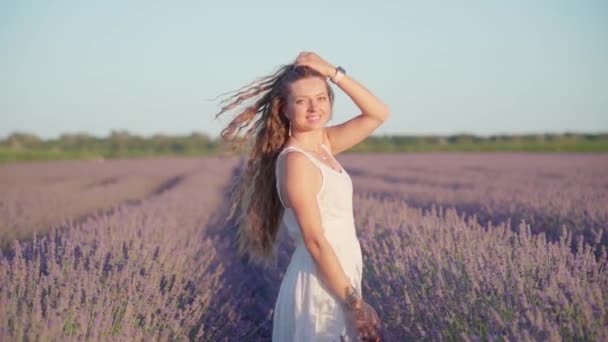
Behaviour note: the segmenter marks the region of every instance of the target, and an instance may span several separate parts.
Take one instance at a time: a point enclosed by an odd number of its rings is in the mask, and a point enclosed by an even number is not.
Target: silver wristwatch
[[[346,73],[346,70],[341,66],[337,66],[336,69],[336,71],[333,77],[331,77],[331,81],[335,84],[336,84],[343,78]]]

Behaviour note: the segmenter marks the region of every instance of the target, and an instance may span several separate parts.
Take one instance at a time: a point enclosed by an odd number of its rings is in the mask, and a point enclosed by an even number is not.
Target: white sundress
[[[272,342],[345,341],[358,341],[357,330],[346,317],[340,299],[334,295],[321,278],[316,265],[304,243],[300,229],[292,209],[286,207],[282,219],[289,236],[294,240],[296,247],[281,283],[273,314]],[[277,169],[279,158],[292,151],[303,152],[322,172],[322,186],[317,196],[322,226],[325,236],[334,249],[342,267],[356,289],[361,295],[362,260],[361,248],[356,233],[353,211],[353,193],[352,180],[341,165],[332,157],[340,167],[341,172],[337,171],[296,146],[291,145],[284,148],[278,155],[275,171],[277,178],[276,186],[281,203],[285,206],[281,195]],[[322,145],[329,155],[332,155],[326,146]]]

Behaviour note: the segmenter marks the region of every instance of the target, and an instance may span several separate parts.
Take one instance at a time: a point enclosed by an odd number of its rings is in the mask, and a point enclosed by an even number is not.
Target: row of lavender
[[[149,159],[117,160],[67,161],[18,163],[0,166],[0,230],[0,248],[6,247],[12,240],[31,237],[32,233],[40,229],[68,219],[84,216],[100,208],[106,208],[120,202],[135,200],[157,193],[197,167],[201,160],[193,158],[181,159]]]
[[[582,216],[562,222],[593,222],[593,226],[576,226],[577,231],[596,230],[606,224],[605,213],[594,201],[605,197],[605,178],[597,168],[606,158],[570,156],[531,160],[526,155],[506,157],[484,155],[441,158],[436,155],[343,156],[341,160],[355,182],[355,216],[364,253],[364,296],[377,308],[386,325],[382,335],[389,341],[407,339],[476,339],[503,336],[512,339],[565,339],[608,340],[608,276],[606,255],[573,238],[571,233],[554,226],[548,242],[543,234],[533,234],[534,225],[520,224],[514,233],[505,222],[489,225],[463,215],[470,213],[459,209],[459,196],[467,201],[468,210],[508,216],[511,200],[522,206],[533,196],[536,217],[549,217],[558,211],[576,216],[577,208],[583,207]],[[224,222],[228,204],[227,185],[238,172],[235,161],[209,159],[167,190],[136,205],[123,204],[113,210],[72,225],[30,243],[14,244],[15,256],[2,257],[0,269],[0,337],[74,339],[266,340],[270,339],[272,307],[293,246],[282,234],[277,268],[267,270],[251,265],[235,253],[235,226]],[[564,192],[549,200],[537,194],[559,185]],[[476,173],[486,171],[494,177],[474,178],[466,170]],[[551,172],[548,185],[534,177]],[[433,207],[433,201],[458,210]],[[506,186],[507,179],[516,182],[501,191],[495,187]],[[584,194],[576,197],[576,182]],[[569,247],[578,241],[576,254]]]

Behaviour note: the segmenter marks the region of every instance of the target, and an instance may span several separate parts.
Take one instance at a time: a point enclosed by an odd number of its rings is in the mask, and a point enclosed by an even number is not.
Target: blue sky
[[[607,132],[608,128],[608,1],[335,1],[310,1],[299,2],[273,1],[0,1],[0,138],[16,131],[34,133],[47,139],[64,133],[84,132],[105,137],[111,130],[125,129],[136,134],[188,134],[197,130],[215,137],[229,119],[214,120],[220,101],[208,101],[222,93],[234,90],[276,70],[279,65],[292,62],[300,51],[314,51],[334,65],[340,65],[391,107],[392,115],[374,134],[443,134],[470,133],[478,135],[555,132]],[[359,113],[351,100],[338,87],[333,122],[341,122]]]

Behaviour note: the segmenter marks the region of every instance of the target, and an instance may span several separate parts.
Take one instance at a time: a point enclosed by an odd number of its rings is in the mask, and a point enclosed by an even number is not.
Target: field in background
[[[504,336],[508,338],[608,340],[608,278],[606,248],[608,240],[608,155],[489,153],[440,153],[388,154],[348,154],[337,156],[353,179],[355,217],[364,255],[363,295],[378,311],[385,324],[383,335],[387,341],[406,339],[469,339]],[[111,163],[71,162],[1,165],[0,183],[10,191],[0,194],[1,238],[24,237],[37,230],[37,237],[5,246],[0,264],[0,322],[2,339],[40,338],[65,339],[67,335],[78,339],[137,338],[225,340],[262,340],[270,338],[272,309],[293,245],[281,233],[277,267],[266,269],[246,263],[235,251],[235,226],[226,220],[229,185],[241,170],[237,159],[211,157],[115,161]]]

